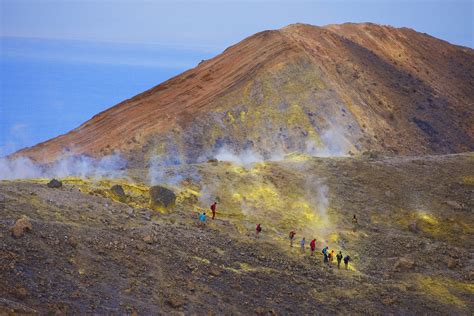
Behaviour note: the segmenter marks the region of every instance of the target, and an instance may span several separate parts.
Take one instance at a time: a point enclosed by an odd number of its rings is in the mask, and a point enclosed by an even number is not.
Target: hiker
[[[322,254],[324,255],[324,260],[323,258],[324,263],[329,264],[328,255],[327,253]]]
[[[355,232],[358,226],[358,220],[355,214],[354,213],[352,220],[353,227],[353,231]]]
[[[344,261],[346,271],[348,269],[348,265],[350,260],[350,256],[348,255],[343,259]]]
[[[300,242],[301,250],[303,252],[305,252],[305,237],[303,237]]]
[[[256,229],[256,238],[259,238],[259,234],[262,230],[261,224],[257,224]]]
[[[334,250],[333,250],[329,253],[328,258],[329,256],[329,262],[332,263],[334,259],[335,255]]]
[[[327,253],[329,249],[329,247],[327,246],[322,249],[322,253],[327,255],[329,253]]]
[[[322,252],[324,256],[324,263],[329,264],[328,251],[329,247],[327,246],[324,248],[323,248]]]
[[[204,212],[199,216],[200,224],[201,226],[205,226],[206,218],[206,213]]]
[[[296,234],[295,231],[291,230],[293,231],[290,231],[289,235],[290,243],[290,247],[293,247],[293,241]]]
[[[212,212],[212,220],[216,219],[215,218],[217,205],[217,202],[214,202],[210,207],[210,208]]]
[[[310,242],[311,256],[314,256],[314,252],[316,247],[316,239],[314,239]]]
[[[340,269],[340,265],[343,257],[342,252],[343,251],[339,251],[339,252],[336,256],[337,261],[337,265],[338,269]]]

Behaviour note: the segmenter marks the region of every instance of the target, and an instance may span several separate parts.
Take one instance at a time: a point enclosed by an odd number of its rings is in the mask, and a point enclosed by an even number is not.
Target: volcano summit
[[[219,55],[155,87],[102,112],[69,133],[20,151],[14,156],[26,156],[37,162],[50,162],[67,155],[87,155],[97,158],[118,152],[128,160],[132,166],[144,166],[152,156],[168,156],[183,162],[194,162],[212,157],[223,147],[231,151],[251,150],[269,159],[274,152],[283,153],[300,152],[312,154],[330,153],[337,155],[362,152],[370,150],[392,155],[442,154],[470,151],[474,149],[473,107],[474,101],[474,50],[457,46],[407,28],[396,28],[367,23],[335,25],[320,27],[302,24],[290,25],[279,30],[260,32],[227,49]]]

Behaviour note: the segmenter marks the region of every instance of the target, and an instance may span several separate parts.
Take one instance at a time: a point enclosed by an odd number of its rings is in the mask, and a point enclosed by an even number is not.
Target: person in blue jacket
[[[203,213],[199,215],[200,224],[201,226],[205,226],[206,218],[206,214],[204,211]]]

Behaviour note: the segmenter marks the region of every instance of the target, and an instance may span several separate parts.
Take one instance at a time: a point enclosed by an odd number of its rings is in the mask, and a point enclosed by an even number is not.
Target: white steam
[[[32,178],[39,178],[43,177],[43,170],[36,164],[29,159],[24,157],[20,157],[12,160],[5,158],[0,158],[0,179],[3,180],[17,179]]]
[[[200,176],[196,169],[191,165],[187,165],[183,164],[175,157],[172,159],[168,159],[158,156],[154,156],[149,160],[148,167],[148,181],[150,185],[164,184],[170,186],[176,186],[180,185],[182,181],[189,179],[193,181],[199,181]]]
[[[238,153],[226,147],[221,147],[215,156],[215,158],[221,161],[226,161],[234,163],[240,165],[247,166],[251,165],[255,163],[264,161],[263,156],[256,152],[252,150],[248,149]]]
[[[309,203],[313,205],[313,209],[318,220],[318,226],[320,229],[321,233],[328,233],[332,228],[331,222],[329,218],[328,212],[329,204],[329,200],[328,196],[329,190],[328,186],[322,183],[318,183],[314,184],[311,184],[312,189],[313,193],[313,197],[311,198]]]
[[[323,132],[320,136],[322,144],[319,147],[315,142],[311,141],[306,142],[306,148],[305,153],[311,156],[318,157],[343,157],[347,156],[350,149],[350,142],[346,138],[343,133],[340,129],[335,127],[331,127]]]
[[[150,185],[164,184],[173,185],[171,186],[177,185],[184,180],[184,176],[178,173],[171,169],[172,163],[168,162],[164,159],[158,156],[154,156],[149,160],[148,173],[148,177]]]
[[[330,127],[320,134],[321,143],[319,144],[314,141],[307,141],[304,147],[301,151],[301,154],[316,157],[347,157],[350,150],[351,145],[340,128],[336,127]],[[226,146],[220,148],[214,156],[217,160],[231,162],[235,164],[247,167],[259,162],[268,161],[281,161],[288,155],[293,153],[284,149],[282,145],[277,145],[271,150],[271,154],[269,157],[265,157],[257,151],[250,149],[239,151],[230,148]]]
[[[85,178],[89,177],[98,178],[114,178],[123,177],[126,175],[124,170],[127,164],[125,160],[121,158],[119,154],[107,156],[100,159],[96,159],[85,156],[72,156],[61,159],[49,165],[40,165],[27,158],[23,157],[12,159],[4,158],[0,158],[0,180],[6,180],[18,179],[37,178],[64,177],[73,176]]]

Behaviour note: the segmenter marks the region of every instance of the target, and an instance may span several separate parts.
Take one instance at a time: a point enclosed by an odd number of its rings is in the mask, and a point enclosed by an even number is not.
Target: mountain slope
[[[119,150],[133,165],[142,166],[154,155],[168,156],[173,159],[190,162],[211,157],[223,146],[237,151],[252,149],[267,158],[276,153],[299,151],[312,153],[324,150],[341,153],[375,150],[402,155],[463,152],[474,150],[474,50],[453,45],[406,28],[399,29],[371,24],[348,24],[323,27],[295,24],[279,30],[258,33],[227,49],[221,54],[147,91],[104,111],[71,132],[17,153],[41,162],[50,162],[63,155],[84,154],[100,157]]]
[[[197,182],[188,181],[175,191],[178,196],[175,210],[167,213],[156,212],[147,206],[147,185],[121,180],[64,178],[62,188],[48,188],[46,180],[0,181],[0,203],[3,207],[0,219],[0,314],[134,314],[204,314],[267,315],[320,314],[471,315],[474,307],[474,224],[474,175],[472,171],[473,153],[410,158],[402,157],[374,160],[355,158],[315,158],[260,163],[247,170],[225,162],[194,164],[202,176]],[[352,257],[348,270],[337,268],[336,262],[324,265],[321,250],[324,246]],[[198,207],[208,207],[213,196],[220,198],[216,217],[201,228],[197,223]],[[9,228],[22,216],[28,216],[33,229],[17,239],[10,236]],[[122,184],[128,198],[118,203],[110,193],[112,184]],[[306,251],[302,253],[299,246],[289,247],[288,231],[296,230],[296,243],[306,236]],[[259,240],[254,237],[255,223],[262,223],[263,230]],[[314,237],[317,252],[312,257],[307,246]],[[355,213],[360,223],[354,231],[351,219]]]

